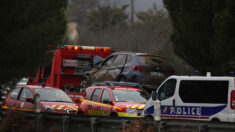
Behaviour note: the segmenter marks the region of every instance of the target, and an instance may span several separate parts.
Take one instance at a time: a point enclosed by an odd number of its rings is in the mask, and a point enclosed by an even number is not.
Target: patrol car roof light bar
[[[130,82],[121,82],[107,81],[103,81],[106,83],[111,84],[115,86],[119,86],[128,87],[136,87],[142,90],[144,90],[142,86],[138,83]]]
[[[98,82],[96,83],[95,83],[92,85],[101,86],[103,85],[108,86],[112,89],[114,89],[114,85],[112,83],[106,82]]]

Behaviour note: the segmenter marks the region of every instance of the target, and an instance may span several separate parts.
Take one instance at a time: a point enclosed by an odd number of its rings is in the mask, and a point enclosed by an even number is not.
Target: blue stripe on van
[[[161,114],[164,115],[177,115],[182,116],[180,115],[185,116],[210,116],[222,111],[226,106],[226,105],[215,106],[211,107],[206,107],[190,106],[175,106],[177,107],[169,106],[163,106],[165,105],[161,106]],[[153,114],[154,110],[154,106],[151,106],[145,110],[145,114]]]

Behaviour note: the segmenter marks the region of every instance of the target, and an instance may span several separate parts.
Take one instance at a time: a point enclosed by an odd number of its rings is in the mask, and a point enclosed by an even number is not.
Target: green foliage
[[[145,13],[144,11],[139,11],[141,12],[136,13],[136,18],[137,16],[138,20],[135,24],[136,27],[146,28],[144,29],[149,30],[154,30],[156,31],[161,30],[165,30],[167,28],[169,29],[170,24],[170,20],[168,16],[167,15],[166,11],[165,11],[162,9],[158,9],[156,5],[157,4],[153,4],[153,8],[148,9]]]
[[[174,30],[171,37],[176,54],[185,60],[196,69],[197,69],[203,73],[210,71],[217,75],[226,74],[235,69],[231,64],[234,60],[235,55],[231,53],[235,50],[234,41],[235,37],[234,28],[234,23],[235,18],[234,13],[234,5],[235,1],[231,0],[223,0],[225,1],[217,0],[198,0],[194,1],[182,0],[164,0],[165,5],[169,12]]]
[[[62,43],[66,29],[66,24],[67,22],[65,18],[64,10],[66,7],[66,0],[12,0],[8,1],[0,1],[0,17],[2,18],[0,22],[0,51],[0,84],[4,83],[9,80],[13,78],[19,78],[24,76],[28,76],[29,73],[33,71],[40,65],[44,63],[49,60],[46,53],[49,49],[50,46],[55,46]]]
[[[109,28],[119,29],[127,26],[127,22],[128,16],[125,12],[125,9],[128,7],[125,5],[121,8],[115,8],[117,7],[111,8],[110,6],[104,7],[99,7],[98,10],[94,10],[88,15],[87,20],[88,25],[90,30],[103,30]]]

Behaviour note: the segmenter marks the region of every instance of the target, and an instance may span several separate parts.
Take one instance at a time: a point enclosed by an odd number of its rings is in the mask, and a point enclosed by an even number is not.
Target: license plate
[[[164,76],[164,73],[158,72],[150,72],[150,75],[157,76]]]

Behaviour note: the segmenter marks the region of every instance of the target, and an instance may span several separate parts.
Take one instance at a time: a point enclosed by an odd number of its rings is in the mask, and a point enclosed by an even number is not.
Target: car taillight
[[[139,66],[133,66],[132,69],[133,71],[146,72],[146,69],[143,68]]]
[[[234,89],[231,93],[231,103],[230,101],[231,105],[230,103],[230,108],[234,110],[235,108],[235,91]]]

